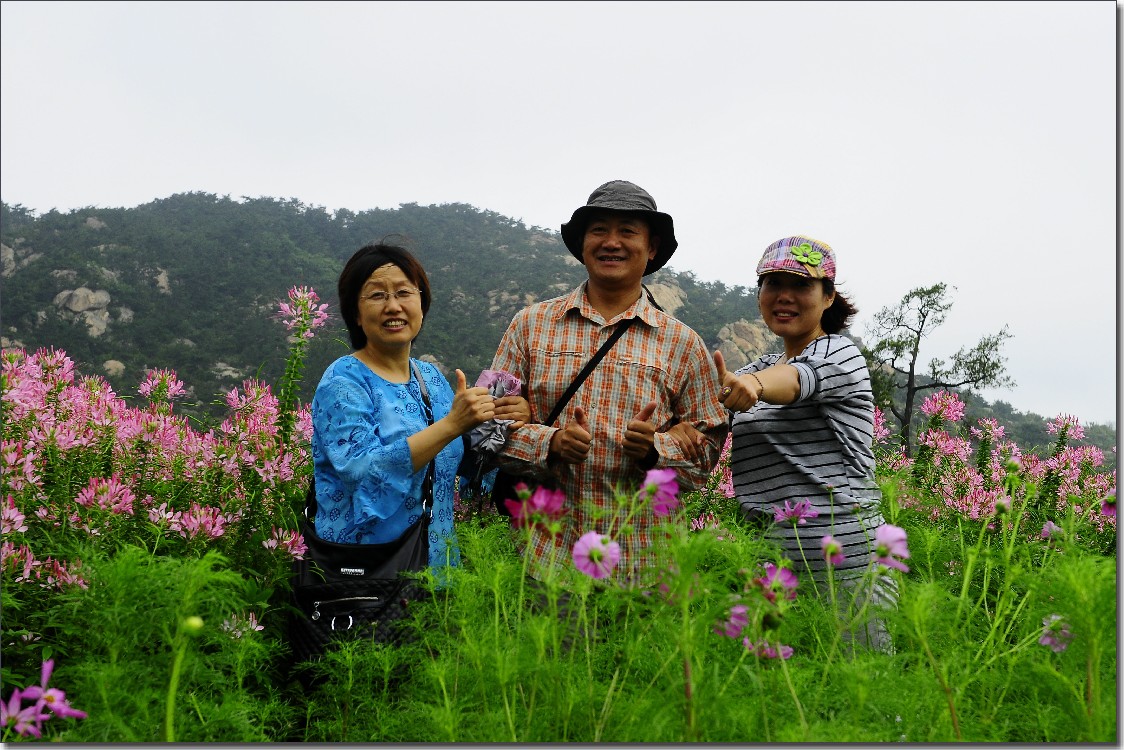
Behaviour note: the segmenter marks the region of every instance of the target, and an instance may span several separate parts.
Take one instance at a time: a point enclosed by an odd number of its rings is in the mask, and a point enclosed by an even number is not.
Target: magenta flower
[[[880,443],[885,441],[891,434],[890,429],[886,426],[886,422],[884,414],[878,407],[874,408],[873,439],[874,443]]]
[[[906,558],[910,556],[906,541],[906,533],[904,529],[890,524],[884,524],[875,531],[875,550],[872,554],[875,562],[884,566],[894,568],[904,572],[910,572],[908,567],[897,558]]]
[[[243,635],[251,631],[260,631],[264,630],[264,626],[259,623],[254,613],[250,612],[247,617],[243,618],[237,615],[229,619],[225,619],[221,627],[222,630],[229,633],[232,638],[238,639],[243,637]]]
[[[13,495],[8,495],[1,514],[0,515],[0,534],[6,536],[14,532],[26,532],[28,528],[25,522],[25,516],[16,507]]]
[[[739,604],[731,607],[728,619],[720,625],[714,628],[714,632],[720,635],[724,635],[731,638],[738,638],[748,623],[747,607],[743,604]]]
[[[818,517],[819,513],[808,500],[803,500],[799,501],[793,506],[786,500],[783,508],[772,506],[775,516],[775,523],[790,522],[793,526],[806,524],[806,519]]]
[[[290,557],[296,560],[302,560],[308,548],[300,532],[277,527],[272,527],[271,537],[263,541],[262,545],[267,549],[280,549],[287,553]]]
[[[1064,433],[1069,439],[1079,440],[1084,438],[1084,428],[1081,426],[1077,417],[1070,415],[1060,414],[1054,420],[1047,425],[1047,430],[1049,434],[1059,434]]]
[[[954,423],[960,420],[964,413],[965,406],[956,393],[945,391],[938,391],[926,398],[920,408],[923,413],[931,417],[941,417],[950,422]]]
[[[666,517],[679,505],[678,494],[679,490],[675,469],[652,469],[647,472],[640,492],[651,499],[653,512],[657,517]]]
[[[760,657],[773,659],[778,658],[785,660],[789,659],[793,655],[794,651],[791,647],[783,645],[778,642],[776,648],[772,646],[764,639],[758,644],[753,643],[747,636],[743,641],[743,644],[748,651],[755,653]]]
[[[1052,614],[1043,619],[1043,633],[1039,640],[1039,644],[1049,647],[1056,653],[1065,651],[1073,637],[1068,624],[1064,622],[1061,616],[1056,614]]]
[[[48,659],[41,664],[41,685],[27,687],[23,692],[23,698],[38,701],[40,705],[50,709],[52,713],[61,718],[87,718],[87,713],[72,708],[68,703],[64,692],[55,688],[49,688],[48,684],[54,665],[54,659]]]
[[[526,486],[521,483],[514,486],[522,500],[517,501],[505,499],[505,505],[511,513],[514,527],[538,526],[551,534],[559,534],[560,528],[557,522],[563,514],[566,499],[562,490],[554,490],[541,486],[528,495],[526,491]],[[522,485],[524,491],[519,491]]]
[[[316,292],[310,288],[305,286],[299,287],[294,286],[288,292],[289,302],[280,302],[277,315],[284,323],[288,329],[297,331],[294,335],[301,339],[308,339],[313,337],[312,331],[326,324],[328,317],[328,304],[319,304],[319,298]]]
[[[821,541],[821,548],[826,562],[831,566],[835,566],[841,564],[846,559],[843,554],[841,545],[830,535],[825,535]]]
[[[182,381],[178,379],[177,375],[174,371],[166,369],[153,369],[147,371],[146,380],[139,385],[138,392],[142,395],[148,397],[153,401],[167,401],[186,394],[186,390]]]
[[[21,709],[22,696],[20,690],[16,689],[7,703],[0,702],[0,723],[6,731],[10,729],[21,735],[30,735],[37,738],[41,737],[41,728],[42,722],[48,719],[50,715],[42,713],[42,705],[38,702]]]
[[[798,584],[797,576],[793,571],[787,568],[779,568],[772,563],[765,563],[765,576],[754,581],[761,586],[764,596],[772,603],[776,603],[778,594],[789,600],[793,600],[797,597],[795,590]]]
[[[1064,533],[1061,527],[1055,524],[1053,521],[1047,520],[1044,525],[1040,533],[1040,538],[1044,540],[1049,540]]]
[[[602,579],[607,577],[619,561],[621,553],[619,545],[608,537],[595,531],[590,531],[581,536],[576,543],[573,549],[572,555],[575,566],[578,570],[595,579]]]
[[[1115,518],[1117,514],[1116,511],[1116,490],[1114,489],[1103,499],[1101,506],[1101,514],[1105,516]]]

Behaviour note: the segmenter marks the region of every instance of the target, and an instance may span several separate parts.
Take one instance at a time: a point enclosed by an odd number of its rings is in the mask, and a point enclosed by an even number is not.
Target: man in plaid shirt
[[[611,181],[599,187],[560,230],[568,250],[586,266],[588,280],[565,296],[535,303],[516,314],[505,333],[491,367],[518,375],[526,387],[532,417],[529,423],[511,433],[501,453],[504,470],[527,476],[530,487],[551,475],[568,498],[562,534],[557,539],[536,527],[531,538],[535,577],[541,577],[545,565],[566,563],[577,538],[588,531],[608,532],[609,514],[618,487],[628,492],[637,490],[647,469],[675,468],[681,492],[701,489],[715,466],[728,430],[728,418],[718,399],[721,383],[711,357],[699,334],[657,307],[646,293],[641,279],[664,266],[677,247],[671,215],[657,211],[655,202],[645,190],[627,181]],[[656,518],[647,503],[624,534],[613,530],[622,553],[615,575],[619,579],[634,579],[653,562],[649,553]],[[590,374],[554,424],[541,425],[570,383],[618,325],[630,318],[637,319]],[[682,421],[704,433],[703,460],[692,461],[666,431]],[[652,572],[638,577],[650,582]]]

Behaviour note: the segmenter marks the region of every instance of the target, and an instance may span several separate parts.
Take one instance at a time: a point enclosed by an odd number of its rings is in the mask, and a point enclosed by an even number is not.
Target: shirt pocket
[[[650,401],[656,401],[657,408],[651,420],[660,430],[673,416],[671,405],[676,396],[671,378],[671,373],[667,360],[654,355],[625,350],[619,352],[610,352],[598,367],[603,370],[602,376],[605,387],[601,397],[621,401],[624,408],[626,421]]]

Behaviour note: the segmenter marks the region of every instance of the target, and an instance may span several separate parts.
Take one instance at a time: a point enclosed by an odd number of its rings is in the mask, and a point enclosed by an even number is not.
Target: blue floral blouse
[[[311,409],[313,428],[312,446],[317,506],[315,529],[323,539],[341,543],[381,543],[395,540],[420,517],[422,486],[426,467],[414,473],[407,438],[428,426],[420,390],[413,372],[408,383],[394,383],[383,379],[351,354],[338,359],[327,368],[315,392]],[[437,572],[444,566],[459,566],[460,555],[453,525],[454,479],[464,451],[462,440],[453,440],[435,458],[434,513],[430,531],[430,566]],[[425,379],[435,422],[450,413],[454,392],[434,365],[412,359]]]

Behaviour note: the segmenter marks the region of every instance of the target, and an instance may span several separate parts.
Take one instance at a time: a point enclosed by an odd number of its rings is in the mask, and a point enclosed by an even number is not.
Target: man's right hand
[[[556,431],[552,437],[549,450],[551,456],[563,462],[573,464],[584,462],[588,455],[592,439],[588,427],[584,410],[580,407],[576,407],[574,411],[574,421],[567,423],[566,426]]]

